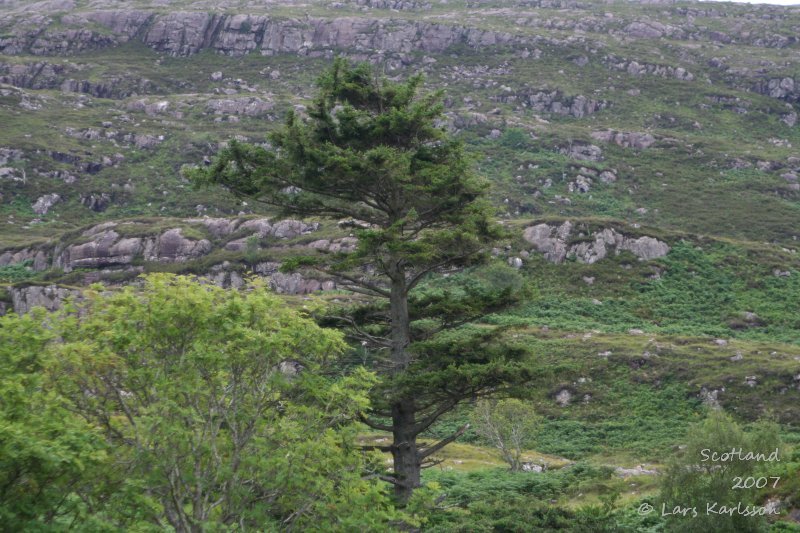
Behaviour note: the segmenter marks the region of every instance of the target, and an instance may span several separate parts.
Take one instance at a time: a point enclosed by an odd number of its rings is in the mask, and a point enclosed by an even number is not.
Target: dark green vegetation
[[[548,471],[509,473],[498,452],[471,429],[431,458],[443,463],[422,473],[426,487],[405,515],[370,517],[353,528],[387,528],[386,520],[398,519],[437,531],[657,531],[688,526],[635,513],[643,498],[655,505],[663,476],[633,471],[636,465],[663,473],[712,406],[719,405],[745,428],[760,419],[778,422],[787,451],[781,483],[754,496],[758,503],[780,498],[783,515],[771,528],[788,532],[799,519],[797,458],[800,388],[800,185],[800,109],[800,14],[796,8],[700,3],[554,2],[351,2],[291,4],[123,1],[110,3],[81,1],[48,3],[5,2],[0,9],[0,287],[0,312],[8,311],[42,286],[57,284],[72,290],[99,279],[111,286],[127,284],[143,271],[208,275],[220,283],[219,272],[265,276],[264,264],[287,266],[313,242],[355,236],[359,229],[311,216],[319,229],[285,238],[238,229],[222,235],[187,217],[278,217],[272,209],[215,189],[194,189],[179,170],[216,155],[231,138],[259,144],[294,111],[299,118],[310,114],[317,78],[336,54],[380,64],[386,76],[401,82],[423,72],[423,90],[445,90],[445,126],[475,159],[475,169],[492,184],[488,192],[497,218],[510,232],[497,246],[498,263],[521,258],[514,293],[525,301],[483,318],[476,330],[503,328],[503,342],[531,368],[531,381],[513,391],[541,420],[523,457],[551,465]],[[14,411],[19,458],[30,467],[30,483],[49,480],[24,516],[45,519],[67,478],[81,479],[61,508],[80,513],[98,501],[79,499],[95,482],[80,477],[89,464],[100,465],[107,481],[121,479],[107,460],[105,439],[86,439],[84,423],[65,415],[65,405],[26,391],[48,391],[36,365],[0,375],[4,387],[26,386]],[[190,244],[206,238],[211,250],[184,260],[145,260],[142,249],[127,261],[65,266],[63,248],[94,242],[87,231],[112,219],[120,239],[153,239],[177,227]],[[521,237],[525,229],[543,222],[559,225],[566,219],[576,225],[566,245],[588,244],[608,227],[630,238],[649,236],[669,245],[669,254],[647,260],[619,248],[591,265],[572,254],[559,265],[548,261]],[[473,416],[469,402],[442,418],[419,437],[429,445],[460,430]],[[487,271],[471,270],[426,284],[428,295],[480,289]],[[119,492],[105,516],[130,527],[160,505],[155,494],[130,517]],[[358,346],[342,356],[335,371],[373,364],[372,355]],[[386,435],[352,424],[344,435],[384,445]],[[336,306],[364,300],[338,288],[318,295]],[[33,211],[37,200],[53,192],[61,196],[43,215]],[[363,501],[380,514],[386,499],[368,491]],[[263,511],[283,520],[297,500]],[[310,304],[301,291],[283,297],[293,307]],[[345,450],[339,459],[352,466],[363,460]],[[19,329],[4,329],[14,339],[29,339]],[[337,501],[320,511],[343,515]]]

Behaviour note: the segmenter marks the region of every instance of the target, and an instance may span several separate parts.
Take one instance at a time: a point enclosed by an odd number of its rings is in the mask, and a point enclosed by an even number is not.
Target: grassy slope
[[[435,56],[436,63],[422,63],[422,54],[414,54],[414,64],[389,73],[400,77],[424,69],[430,88],[446,88],[451,115],[481,114],[486,120],[459,132],[492,185],[499,216],[520,228],[537,220],[581,220],[593,227],[616,226],[667,240],[674,249],[662,260],[643,264],[624,254],[592,265],[553,265],[533,256],[523,268],[537,288],[536,299],[489,322],[513,326],[513,333],[551,373],[526,391],[533,408],[548,416],[536,443],[537,450],[593,466],[659,462],[705,409],[697,396],[702,389],[718,390],[721,405],[747,419],[767,414],[781,420],[788,439],[797,443],[800,360],[800,260],[797,255],[800,193],[789,188],[777,170],[733,169],[735,160],[786,162],[800,147],[800,129],[780,122],[785,103],[747,91],[752,81],[708,64],[714,56],[764,77],[800,76],[797,46],[781,49],[693,41],[630,39],[603,32],[584,32],[584,41],[557,47],[542,45],[540,59],[521,58],[516,50],[459,48]],[[118,79],[121,87],[137,87],[142,77],[151,81],[149,92],[117,101],[46,90],[11,91],[0,99],[0,146],[24,149],[25,161],[8,164],[26,170],[27,182],[0,181],[0,249],[76,237],[86,225],[113,219],[196,216],[200,204],[210,216],[252,211],[221,191],[194,191],[177,175],[179,167],[213,153],[219,143],[237,134],[259,142],[292,105],[309,103],[315,77],[328,61],[290,56],[232,58],[205,52],[189,58],[163,57],[142,45],[133,44],[49,61],[79,65],[79,78],[97,82]],[[521,19],[605,20],[612,32],[643,16],[675,24],[686,21],[669,6],[593,3],[587,10],[509,9],[502,1],[479,8],[452,1],[418,13],[330,9],[320,4],[270,9],[277,16],[382,16],[453,23],[520,34],[567,38],[576,34]],[[529,88],[546,88],[608,101],[607,109],[582,119],[535,112],[516,103],[498,102],[506,86],[514,92]],[[625,484],[607,473],[594,471],[522,491],[543,498],[563,493],[565,506],[597,501],[597,494]],[[496,457],[467,434],[468,443],[448,448],[445,465],[455,470],[429,474],[444,486],[492,485],[488,477],[451,478],[474,467],[499,465]],[[214,89],[239,90],[233,97],[256,96],[276,103],[269,116],[218,121],[205,108],[208,99],[229,98]],[[738,22],[791,34],[800,22],[800,14],[772,20],[743,16],[755,8],[727,4],[728,19],[696,17],[696,26],[725,32]],[[92,141],[68,136],[65,130],[101,129],[105,120],[120,132],[165,136],[164,142],[149,150],[101,139]],[[688,68],[696,78],[690,82],[612,70],[602,58],[609,56]],[[590,133],[604,129],[651,132],[658,140],[652,148],[636,150],[591,141]],[[48,149],[73,154],[89,162],[123,153],[124,161],[90,176],[47,156]],[[566,191],[582,165],[615,170],[619,180],[608,185],[596,181],[587,194]],[[580,141],[601,145],[605,160],[588,164],[570,160],[559,150]],[[54,271],[33,277],[18,268],[0,271],[5,280],[78,282],[81,272],[66,278]],[[130,111],[127,104],[142,98],[166,102],[183,116]],[[113,203],[104,213],[93,213],[80,203],[81,194],[113,192]],[[65,199],[46,215],[38,218],[29,206],[38,196],[58,191]],[[199,272],[217,262],[242,258],[221,252],[199,263],[175,267]],[[440,425],[431,438],[463,423],[468,413],[459,411]],[[74,185],[37,174],[61,169],[79,176]],[[652,479],[641,479],[639,488],[624,487],[626,499],[652,488]],[[569,407],[558,407],[553,396],[566,388],[575,398]],[[714,99],[721,96],[745,101],[746,114]],[[178,224],[173,218],[149,220],[148,231]],[[6,63],[34,63],[43,57],[0,57]],[[757,324],[741,320],[745,311],[758,314]],[[222,70],[226,79],[214,83],[209,75]],[[774,269],[792,272],[789,277],[774,277]],[[590,61],[582,67],[572,61],[583,55]],[[24,100],[41,106],[37,109],[22,109]],[[724,347],[711,342],[717,337],[730,341]],[[131,6],[148,7],[149,2],[128,2]],[[755,388],[745,381],[756,375]],[[570,197],[568,206],[555,197]]]

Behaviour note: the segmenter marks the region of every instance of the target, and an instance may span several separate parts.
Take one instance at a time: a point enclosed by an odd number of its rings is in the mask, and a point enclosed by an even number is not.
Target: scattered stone
[[[101,193],[97,194],[94,193],[86,195],[82,195],[80,199],[81,204],[93,211],[98,212],[106,211],[111,202],[111,196],[106,193]]]
[[[633,468],[616,467],[614,470],[616,475],[625,478],[633,476],[646,476],[658,475],[659,473],[656,469],[652,468],[648,469],[643,465],[640,464]]]
[[[617,177],[616,173],[607,170],[600,173],[599,177],[602,182],[608,184],[608,183],[612,183],[617,181]]]
[[[519,257],[513,257],[508,259],[508,264],[513,267],[513,268],[518,269],[522,268],[523,264],[523,260]]]
[[[522,471],[526,472],[530,472],[539,473],[543,472],[547,469],[545,464],[539,464],[526,462],[522,464]]]
[[[702,401],[704,405],[714,409],[720,409],[721,405],[719,401],[719,393],[724,391],[724,389],[718,390],[719,389],[709,390],[707,388],[703,387],[700,392],[699,396]]]
[[[602,142],[613,143],[625,148],[644,149],[648,148],[653,145],[656,141],[655,137],[649,133],[635,132],[616,132],[612,130],[598,131],[591,133],[591,137]]]
[[[568,406],[571,402],[573,396],[571,392],[567,389],[562,389],[556,394],[555,399],[556,402],[559,406],[564,407]]]

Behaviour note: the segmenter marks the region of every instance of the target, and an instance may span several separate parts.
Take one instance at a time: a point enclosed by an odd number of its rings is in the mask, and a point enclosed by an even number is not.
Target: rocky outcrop
[[[145,93],[157,89],[151,81],[143,78],[114,76],[97,80],[80,79],[81,71],[86,69],[87,65],[52,63],[45,61],[37,61],[33,63],[0,63],[0,82],[9,85],[23,89],[59,89],[64,92],[88,94],[97,98],[124,98],[134,93]]]
[[[32,89],[53,89],[59,87],[63,80],[67,69],[64,65],[54,64],[47,62],[37,62],[28,64],[16,64],[0,63],[0,83],[11,85],[19,88]]]
[[[577,160],[598,162],[603,160],[602,150],[597,146],[593,144],[578,142],[574,142],[565,148],[561,149],[561,152],[570,157]]]
[[[283,273],[279,271],[281,264],[276,262],[259,263],[250,272],[241,270],[241,266],[226,261],[213,267],[206,273],[198,276],[207,279],[215,284],[224,288],[238,289],[246,285],[246,278],[249,274],[265,277],[271,290],[279,294],[292,295],[303,295],[321,291],[335,290],[337,286],[334,280],[309,277],[299,273]],[[50,312],[60,308],[68,298],[82,300],[82,289],[61,287],[56,285],[42,286],[9,287],[10,305],[0,301],[0,316],[12,311],[18,314],[25,314],[35,307],[42,307]],[[84,283],[102,282],[105,277],[87,275]],[[134,276],[143,270],[133,269]]]
[[[246,97],[244,98],[218,99],[209,100],[206,105],[207,111],[219,115],[223,114],[232,115],[259,116],[263,115],[272,110],[274,106],[273,102],[266,101],[256,97]]]
[[[6,251],[0,254],[0,267],[11,265],[24,263],[29,261],[32,268],[36,271],[46,270],[49,266],[48,256],[44,251],[27,248],[26,249],[15,251]]]
[[[90,268],[94,269],[129,266],[138,258],[142,261],[164,263],[182,263],[207,255],[215,247],[209,239],[202,238],[198,239],[185,236],[182,228],[170,228],[156,235],[122,237],[117,222],[107,222],[86,230],[81,236],[87,241],[57,249],[54,254],[53,266],[69,272],[77,268]],[[266,219],[254,219],[248,220],[215,218],[185,219],[190,226],[203,226],[214,239],[224,241],[235,233],[243,234],[243,237],[231,240],[224,244],[225,249],[233,251],[245,251],[250,237],[265,238],[290,239],[313,232],[318,228],[319,224],[290,219],[274,221]],[[302,245],[308,248],[332,252],[351,251],[355,246],[355,239],[345,237],[340,239],[315,241],[310,245]],[[0,261],[10,264],[30,258],[33,252],[28,252],[22,257],[12,256],[9,251],[0,256]],[[44,265],[49,262],[44,258],[39,261]]]
[[[580,118],[591,115],[608,107],[608,101],[589,98],[582,95],[566,96],[559,90],[533,90],[515,92],[508,92],[492,97],[496,101],[506,103],[516,103],[540,112],[572,116],[576,118]]]
[[[624,148],[645,149],[650,147],[656,142],[656,138],[652,135],[648,133],[638,132],[616,132],[612,130],[598,131],[590,133],[592,138],[602,142],[613,143]]]
[[[40,286],[12,287],[8,289],[11,297],[13,311],[19,314],[23,314],[28,313],[33,307],[42,307],[49,311],[53,311],[59,309],[67,298],[74,297],[80,299],[80,290],[64,288],[53,285],[48,286]]]
[[[21,160],[23,156],[23,152],[20,150],[12,148],[0,147],[0,165],[4,165],[10,162]]]
[[[191,55],[207,48],[228,55],[239,56],[254,52],[265,54],[290,53],[305,55],[315,52],[346,50],[357,52],[382,52],[406,54],[416,51],[441,52],[456,44],[463,44],[474,48],[527,41],[534,42],[550,42],[546,37],[520,38],[507,33],[459,26],[398,19],[372,19],[359,17],[288,19],[271,18],[266,16],[241,14],[231,15],[200,12],[172,12],[157,14],[133,10],[120,11],[97,11],[64,15],[59,26],[55,26],[52,19],[43,15],[0,19],[0,26],[8,30],[0,39],[0,52],[7,54],[62,55],[104,47],[115,46],[133,40],[139,40],[154,49],[175,56]],[[103,26],[104,31],[90,30],[95,25]]]
[[[576,237],[572,235],[574,226],[569,220],[558,226],[544,223],[526,228],[523,234],[524,240],[533,245],[536,251],[543,253],[546,259],[554,263],[563,263],[566,258],[571,257],[582,263],[592,264],[606,257],[612,253],[618,254],[623,251],[629,251],[637,257],[643,260],[648,260],[664,256],[671,250],[667,244],[654,238],[647,236],[635,238],[627,236],[614,229],[607,228],[588,235],[581,234]]]
[[[166,231],[154,239],[144,239],[143,252],[145,261],[162,262],[185,262],[209,253],[212,249],[211,242],[205,239],[196,240],[184,237],[181,228],[174,228]]]
[[[76,268],[99,268],[111,266],[130,264],[136,256],[142,252],[143,247],[142,238],[121,238],[117,232],[109,229],[100,232],[92,236],[90,241],[82,244],[68,246],[56,260],[56,265],[68,272]]]
[[[623,31],[626,36],[637,38],[659,38],[664,37],[682,39],[686,37],[685,31],[679,27],[650,20],[641,20],[632,22],[625,27]]]
[[[332,290],[336,289],[336,284],[334,280],[319,279],[307,276],[299,272],[287,273],[280,272],[281,263],[275,262],[263,262],[255,265],[252,269],[253,274],[267,278],[268,286],[278,294],[297,295],[308,294],[319,291]],[[206,276],[219,285],[228,288],[238,288],[244,285],[244,279],[239,271],[233,270],[233,266],[227,261],[219,265],[214,266]]]
[[[618,58],[615,56],[607,56],[604,61],[608,67],[618,71],[622,71],[634,76],[642,76],[647,75],[684,81],[693,81],[696,77],[685,68],[668,65],[664,65],[651,63],[641,63],[637,61]]]
[[[400,11],[410,11],[431,10],[431,3],[427,2],[419,2],[415,0],[346,0],[332,3],[330,5],[333,9],[349,7],[358,7],[364,9],[386,9]]]
[[[767,80],[759,80],[753,87],[754,92],[774,98],[795,103],[800,103],[800,83],[797,83],[793,77],[785,77],[781,78],[771,78]]]

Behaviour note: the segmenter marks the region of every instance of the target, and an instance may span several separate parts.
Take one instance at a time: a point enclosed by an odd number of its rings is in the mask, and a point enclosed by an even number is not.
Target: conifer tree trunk
[[[415,428],[415,407],[413,398],[407,398],[395,403],[392,408],[393,442],[391,446],[395,474],[394,491],[397,502],[401,505],[405,505],[411,496],[414,489],[420,486],[420,460],[417,448]]]
[[[395,477],[395,497],[401,505],[407,503],[414,489],[420,486],[420,459],[417,450],[415,420],[416,409],[414,398],[401,398],[392,405],[392,415],[393,441],[391,447]],[[399,259],[395,259],[391,280],[390,308],[392,373],[404,372],[410,363],[410,356],[408,349],[410,342],[410,322],[408,308],[408,300],[405,273],[400,265]]]

